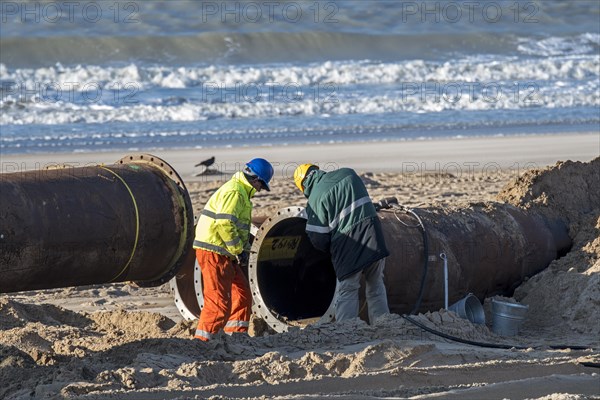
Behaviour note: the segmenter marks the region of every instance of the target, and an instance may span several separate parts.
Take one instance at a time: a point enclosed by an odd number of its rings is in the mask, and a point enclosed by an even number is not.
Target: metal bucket
[[[468,319],[470,322],[478,324],[485,324],[485,315],[483,307],[481,303],[478,298],[471,293],[469,293],[466,297],[451,305],[448,309],[456,313],[462,318]]]
[[[526,316],[529,306],[515,303],[510,303],[492,299],[492,331],[498,335],[507,336],[514,336],[518,334],[520,327]]]

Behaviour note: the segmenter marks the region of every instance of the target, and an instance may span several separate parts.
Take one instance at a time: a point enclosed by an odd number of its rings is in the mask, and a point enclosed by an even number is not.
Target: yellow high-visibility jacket
[[[242,172],[236,172],[232,178],[218,189],[209,199],[202,212],[197,225],[193,247],[215,252],[233,258],[241,253],[248,241],[251,218],[252,204],[250,200],[256,191],[250,184]]]

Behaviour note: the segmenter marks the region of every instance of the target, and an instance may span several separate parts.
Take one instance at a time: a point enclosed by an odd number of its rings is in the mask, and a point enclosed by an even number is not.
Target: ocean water
[[[459,138],[473,136],[600,131],[600,2],[596,0],[508,1],[337,1],[84,1],[74,2],[46,1],[0,2],[0,150],[2,154],[125,150],[146,151],[160,149],[359,141],[420,140],[441,137]]]

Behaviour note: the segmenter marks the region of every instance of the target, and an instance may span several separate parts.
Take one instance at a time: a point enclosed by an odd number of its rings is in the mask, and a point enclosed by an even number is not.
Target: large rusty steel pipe
[[[113,165],[99,165],[74,168],[66,166],[50,169],[0,174],[0,293],[117,282],[132,281],[141,286],[155,286],[166,282],[174,276],[187,257],[193,240],[193,211],[189,195],[181,178],[164,160],[149,154],[128,155]]]
[[[451,304],[471,292],[480,299],[497,294],[510,294],[522,280],[539,272],[560,255],[565,253],[571,245],[566,226],[560,221],[548,220],[544,216],[508,205],[495,203],[481,203],[470,207],[451,209],[432,208],[415,210],[426,228],[428,243],[428,270],[419,311],[438,310],[444,306],[444,277],[443,260],[438,256],[444,252],[448,260],[449,298]],[[292,325],[303,325],[328,321],[333,318],[336,282],[329,255],[313,248],[305,233],[306,217],[305,210],[300,207],[290,207],[281,210],[262,224],[254,240],[249,265],[249,276],[256,312],[276,331],[285,331]],[[418,300],[425,263],[424,241],[414,216],[398,208],[378,212],[391,255],[386,259],[385,280],[390,311],[394,313],[409,313]]]

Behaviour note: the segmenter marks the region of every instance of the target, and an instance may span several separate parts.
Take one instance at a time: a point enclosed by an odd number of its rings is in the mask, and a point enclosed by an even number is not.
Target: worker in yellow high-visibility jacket
[[[236,173],[210,197],[202,212],[198,222],[193,246],[196,250],[196,255],[202,274],[202,281],[196,284],[203,284],[204,305],[195,335],[195,338],[205,341],[209,340],[222,329],[227,333],[238,332],[247,332],[251,313],[252,299],[248,282],[240,266],[241,257],[248,242],[252,208],[251,198],[258,191],[265,190],[270,191],[269,183],[273,175],[273,167],[269,162],[261,158],[255,158],[246,164],[244,170]]]

